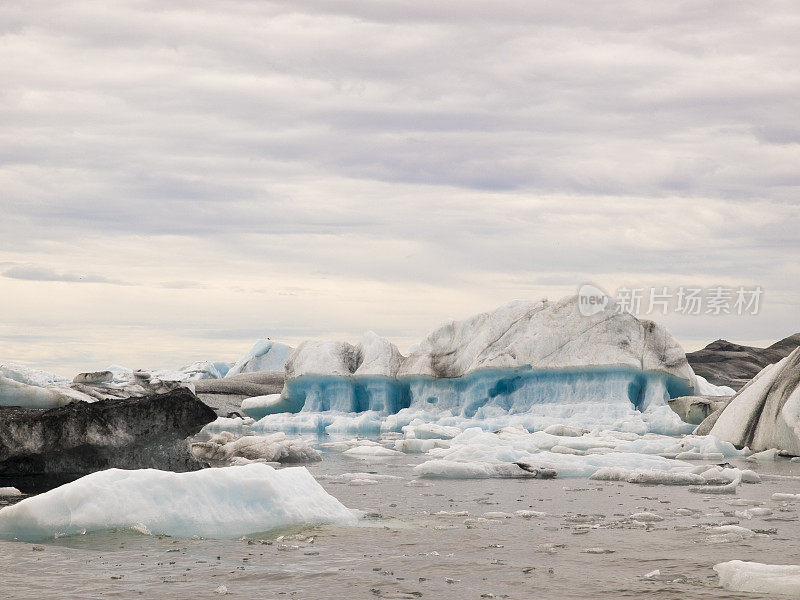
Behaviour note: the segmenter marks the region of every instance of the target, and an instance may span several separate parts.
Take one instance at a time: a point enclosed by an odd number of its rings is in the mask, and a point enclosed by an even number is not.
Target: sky
[[[68,375],[120,363],[133,368],[178,367],[199,359],[234,361],[262,336],[295,344],[307,338],[355,340],[368,329],[396,342],[403,352],[446,318],[460,319],[515,299],[560,299],[588,281],[612,293],[619,288],[745,286],[763,288],[758,315],[654,314],[690,351],[718,338],[764,345],[800,330],[800,13],[797,2],[625,2],[325,1],[31,2],[0,4],[0,337],[0,362],[19,362]]]

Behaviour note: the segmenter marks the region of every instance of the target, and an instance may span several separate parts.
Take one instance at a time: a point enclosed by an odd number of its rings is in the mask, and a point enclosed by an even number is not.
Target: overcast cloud
[[[219,1],[187,3],[50,1],[0,4],[0,298],[0,361],[25,362],[69,374],[115,362],[133,366],[179,366],[196,359],[233,360],[262,335],[295,343],[307,337],[355,338],[369,328],[406,347],[446,317],[460,318],[516,298],[560,298],[587,280],[605,287],[760,285],[765,289],[761,314],[749,317],[659,316],[688,349],[721,337],[743,342],[768,342],[800,330],[800,42],[800,8],[793,2],[375,2],[297,0],[283,3]]]

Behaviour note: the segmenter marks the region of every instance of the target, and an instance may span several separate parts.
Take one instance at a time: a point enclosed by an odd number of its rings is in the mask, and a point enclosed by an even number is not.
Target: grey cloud
[[[101,275],[80,275],[89,246],[107,263],[92,269],[154,284],[140,291],[181,307],[178,316],[151,314],[150,297],[130,295],[131,314],[108,316],[136,326],[154,322],[175,333],[213,315],[221,331],[239,307],[206,298],[234,289],[237,304],[249,298],[289,335],[298,334],[278,296],[307,307],[333,300],[356,307],[365,293],[398,285],[420,299],[419,319],[394,328],[391,310],[369,326],[416,338],[450,310],[427,300],[447,293],[473,308],[500,299],[486,291],[487,281],[509,281],[502,294],[540,293],[537,286],[573,288],[582,280],[682,281],[686,278],[760,283],[797,301],[800,278],[792,265],[799,252],[797,113],[800,84],[795,60],[797,7],[787,2],[725,4],[610,2],[598,11],[596,3],[374,2],[299,0],[293,3],[200,1],[185,9],[154,2],[42,2],[0,5],[0,39],[7,51],[0,66],[0,187],[3,191],[0,242],[6,279],[124,283]],[[310,322],[301,334],[349,328],[356,318],[341,312]],[[790,299],[768,325],[773,333],[800,318]],[[200,288],[194,314],[184,314],[185,290]],[[719,323],[676,323],[686,331],[718,331]]]
[[[84,283],[96,283],[128,286],[133,284],[120,280],[90,273],[59,272],[55,270],[45,267],[25,266],[20,265],[4,270],[2,276],[7,278],[30,281],[55,282]]]

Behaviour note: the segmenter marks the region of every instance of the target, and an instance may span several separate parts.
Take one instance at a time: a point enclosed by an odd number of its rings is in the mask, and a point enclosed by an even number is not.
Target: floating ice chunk
[[[647,573],[643,575],[643,578],[648,579],[654,579],[659,577],[661,573],[659,572],[661,571],[657,569],[655,570]]]
[[[20,491],[14,487],[0,487],[0,498],[7,497],[14,497],[22,495]]]
[[[659,522],[664,520],[664,517],[654,513],[650,512],[640,512],[630,515],[631,519],[636,521],[643,522]]]
[[[694,451],[680,452],[675,457],[676,460],[692,460],[715,461],[720,461],[724,459],[724,454],[720,453],[710,453],[704,454]]]
[[[786,493],[773,493],[770,500],[777,501],[800,501],[800,494]]]
[[[44,387],[49,385],[62,383],[65,384],[69,382],[67,378],[45,371],[32,368],[24,365],[13,363],[0,363],[0,376],[10,379],[23,384],[39,387]]]
[[[252,425],[256,422],[251,418],[247,417],[243,418],[237,417],[219,417],[202,428],[202,432],[213,433],[225,431],[240,433],[243,431],[244,427]]]
[[[737,392],[732,388],[724,385],[718,386],[710,383],[702,375],[695,374],[696,380],[696,394],[700,396],[732,396]]]
[[[582,428],[577,428],[562,424],[554,424],[544,429],[544,433],[545,433],[557,436],[568,437],[578,437],[590,432],[590,431]]]
[[[419,419],[416,419],[408,425],[401,427],[405,438],[410,439],[451,439],[463,432],[460,428],[440,425],[433,423],[426,423]]]
[[[595,480],[626,481],[630,483],[653,485],[699,485],[706,482],[701,475],[685,471],[667,471],[630,469],[615,467],[605,467],[597,470],[589,478]]]
[[[0,375],[0,406],[17,406],[36,409],[47,409],[65,405],[77,399],[84,400],[87,396],[74,391],[65,385],[54,385],[43,387],[20,382]]]
[[[592,547],[582,550],[582,553],[593,554],[608,554],[616,552],[613,550],[600,547]]]
[[[241,405],[241,411],[249,417],[258,420],[277,411],[273,410],[282,404],[281,398],[281,394],[272,394],[256,396],[243,399]]]
[[[760,475],[754,471],[747,469],[741,470],[741,483],[760,483],[762,479]]]
[[[318,480],[329,481],[335,483],[350,483],[356,481],[362,482],[368,480],[374,483],[378,483],[386,481],[398,480],[402,480],[402,477],[392,475],[362,472],[357,472],[353,473],[345,473],[337,475],[322,475],[317,478]]]
[[[379,445],[371,446],[361,445],[349,449],[343,452],[343,455],[358,458],[380,458],[398,456],[402,455],[402,452],[384,447]]]
[[[519,517],[527,519],[536,518],[540,518],[548,516],[548,513],[539,511],[527,510],[517,510],[514,514]]]
[[[509,513],[501,511],[492,511],[483,513],[483,517],[487,519],[507,519],[512,518],[513,515]]]
[[[415,439],[405,439],[397,440],[394,445],[395,450],[406,453],[424,453],[436,448],[448,448],[450,444],[448,441],[437,439]]]
[[[254,463],[246,466],[211,469],[185,473],[176,473],[149,469],[129,471],[114,469],[94,473],[45,493],[25,499],[14,505],[0,509],[0,538],[30,541],[141,524],[154,534],[164,534],[180,537],[193,536],[227,538],[289,526],[328,524],[355,525],[357,520],[349,510],[320,486],[305,468],[297,467],[278,470],[263,464]]]
[[[603,467],[620,467],[629,469],[660,470],[686,469],[689,464],[652,455],[616,452],[607,454],[577,455],[552,452],[552,448],[562,443],[571,445],[579,443],[590,446],[606,440],[610,443],[616,443],[612,437],[603,438],[586,435],[579,438],[559,437],[541,432],[531,433],[519,428],[505,428],[493,434],[476,428],[469,428],[451,441],[449,448],[436,448],[427,452],[432,460],[416,467],[418,475],[441,477],[466,477],[468,473],[474,473],[476,477],[494,476],[499,477],[520,476],[518,471],[513,467],[514,463],[526,465],[541,472],[540,477],[546,472],[556,471],[560,477],[588,477]],[[454,463],[450,469],[442,463]],[[496,463],[505,463],[510,466],[500,467]]]
[[[548,468],[540,470],[529,466],[523,467],[516,463],[484,462],[479,461],[463,462],[457,462],[445,460],[430,460],[415,467],[414,471],[417,476],[422,477],[460,479],[485,478],[552,478],[556,473]]]
[[[750,508],[743,511],[735,511],[734,514],[737,518],[742,518],[750,520],[754,517],[762,517],[771,515],[774,512],[770,509],[761,507],[753,507],[755,508]]]
[[[743,539],[748,539],[756,536],[757,534],[753,531],[747,528],[736,525],[725,525],[721,526],[717,526],[709,528],[709,531],[725,534],[734,534],[741,537]]]
[[[771,462],[776,460],[779,451],[775,448],[773,448],[752,454],[745,459],[753,462]]]
[[[731,591],[772,594],[800,595],[800,566],[794,565],[773,565],[736,560],[715,564],[714,569],[718,573],[720,586]]]
[[[321,460],[321,455],[310,443],[299,439],[288,439],[285,433],[280,432],[265,436],[244,436],[240,437],[231,432],[223,431],[207,441],[192,444],[192,452],[199,460],[226,462],[238,457],[253,461],[296,463],[317,461]]]
[[[353,438],[346,440],[341,440],[333,442],[327,442],[319,444],[320,447],[338,451],[342,451],[361,446],[381,446],[377,441],[361,438]]]

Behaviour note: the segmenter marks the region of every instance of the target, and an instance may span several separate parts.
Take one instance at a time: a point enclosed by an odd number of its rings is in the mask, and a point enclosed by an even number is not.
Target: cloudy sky
[[[28,363],[67,374],[117,363],[133,367],[178,366],[197,359],[233,360],[261,336],[295,343],[309,337],[355,339],[367,328],[389,337],[404,350],[446,317],[461,318],[516,298],[561,298],[588,280],[612,292],[622,286],[763,286],[762,306],[757,316],[657,315],[690,350],[718,337],[763,344],[800,330],[800,9],[795,2],[591,2],[357,1],[62,2],[0,3],[0,360]]]

